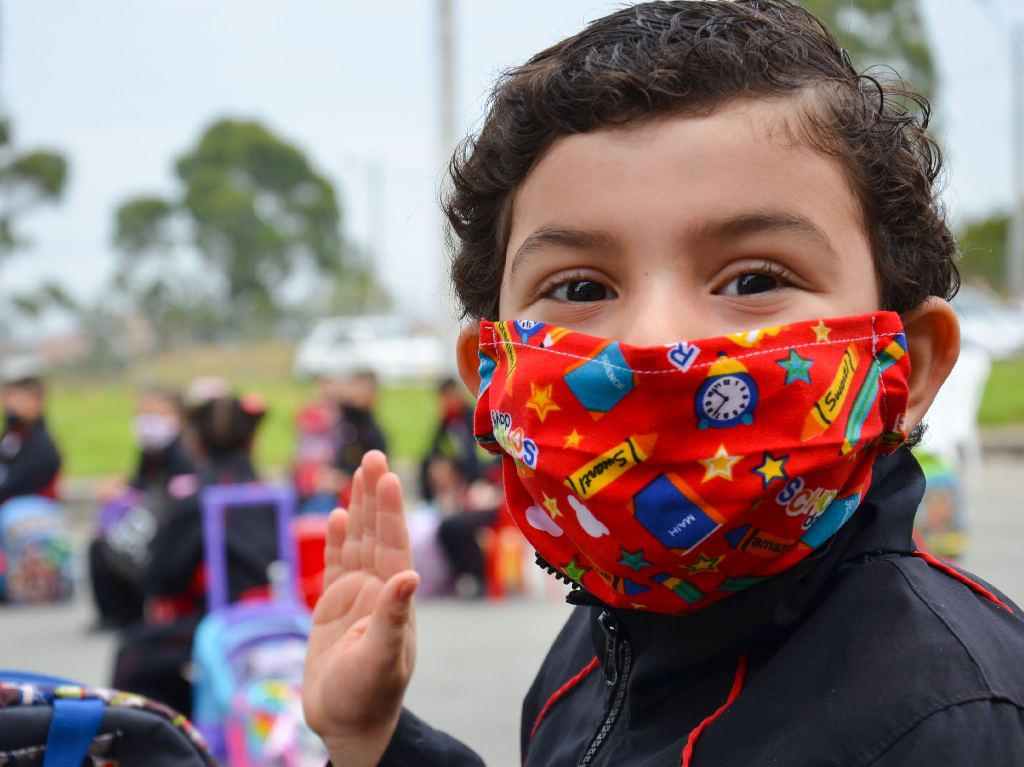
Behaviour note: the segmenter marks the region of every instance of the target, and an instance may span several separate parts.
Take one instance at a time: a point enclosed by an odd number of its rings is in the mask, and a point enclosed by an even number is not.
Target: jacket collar
[[[632,646],[634,662],[629,688],[661,687],[671,679],[675,685],[719,659],[732,658],[753,644],[770,643],[787,635],[827,594],[831,577],[841,563],[867,556],[914,551],[912,535],[913,518],[924,492],[924,474],[908,448],[876,459],[871,486],[857,511],[835,536],[795,567],[698,612],[677,616],[603,607],[614,614]],[[598,659],[604,659],[605,637],[596,619],[603,609],[592,610],[591,633]],[[652,700],[646,690],[636,700]]]

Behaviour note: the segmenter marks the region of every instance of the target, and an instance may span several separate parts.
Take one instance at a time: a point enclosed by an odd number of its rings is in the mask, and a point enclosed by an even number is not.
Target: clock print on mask
[[[705,429],[709,427],[726,428],[739,424],[748,425],[753,423],[755,410],[758,400],[758,391],[757,384],[743,364],[722,354],[719,359],[709,368],[707,377],[698,390],[695,400],[695,406],[699,429]]]

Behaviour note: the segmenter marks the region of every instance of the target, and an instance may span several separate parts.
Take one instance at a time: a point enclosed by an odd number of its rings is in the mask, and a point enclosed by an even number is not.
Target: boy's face
[[[880,301],[871,251],[857,199],[846,180],[839,162],[793,138],[785,120],[795,118],[796,101],[781,98],[736,101],[705,117],[670,116],[620,128],[599,130],[558,139],[530,172],[515,196],[499,306],[500,318],[538,320],[635,345],[648,346],[818,318],[853,315],[877,311]]]

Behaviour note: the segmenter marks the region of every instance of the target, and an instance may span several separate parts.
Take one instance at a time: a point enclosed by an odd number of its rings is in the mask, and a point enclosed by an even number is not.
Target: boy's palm
[[[414,571],[404,515],[400,482],[394,474],[388,473],[386,460],[381,452],[370,451],[354,477],[350,509],[333,511],[329,519],[325,557],[324,590],[313,613],[313,626],[308,645],[302,700],[308,724],[324,739],[335,765],[375,766],[385,750],[396,725],[404,693],[412,672],[415,653],[414,615],[411,595],[419,581]]]

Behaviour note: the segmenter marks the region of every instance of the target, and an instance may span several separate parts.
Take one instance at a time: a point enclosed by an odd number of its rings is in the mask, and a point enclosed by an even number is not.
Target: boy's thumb
[[[393,576],[387,581],[378,597],[367,631],[367,639],[376,646],[390,653],[400,653],[404,643],[404,630],[411,620],[413,595],[419,584],[419,575],[413,571],[404,571]]]

